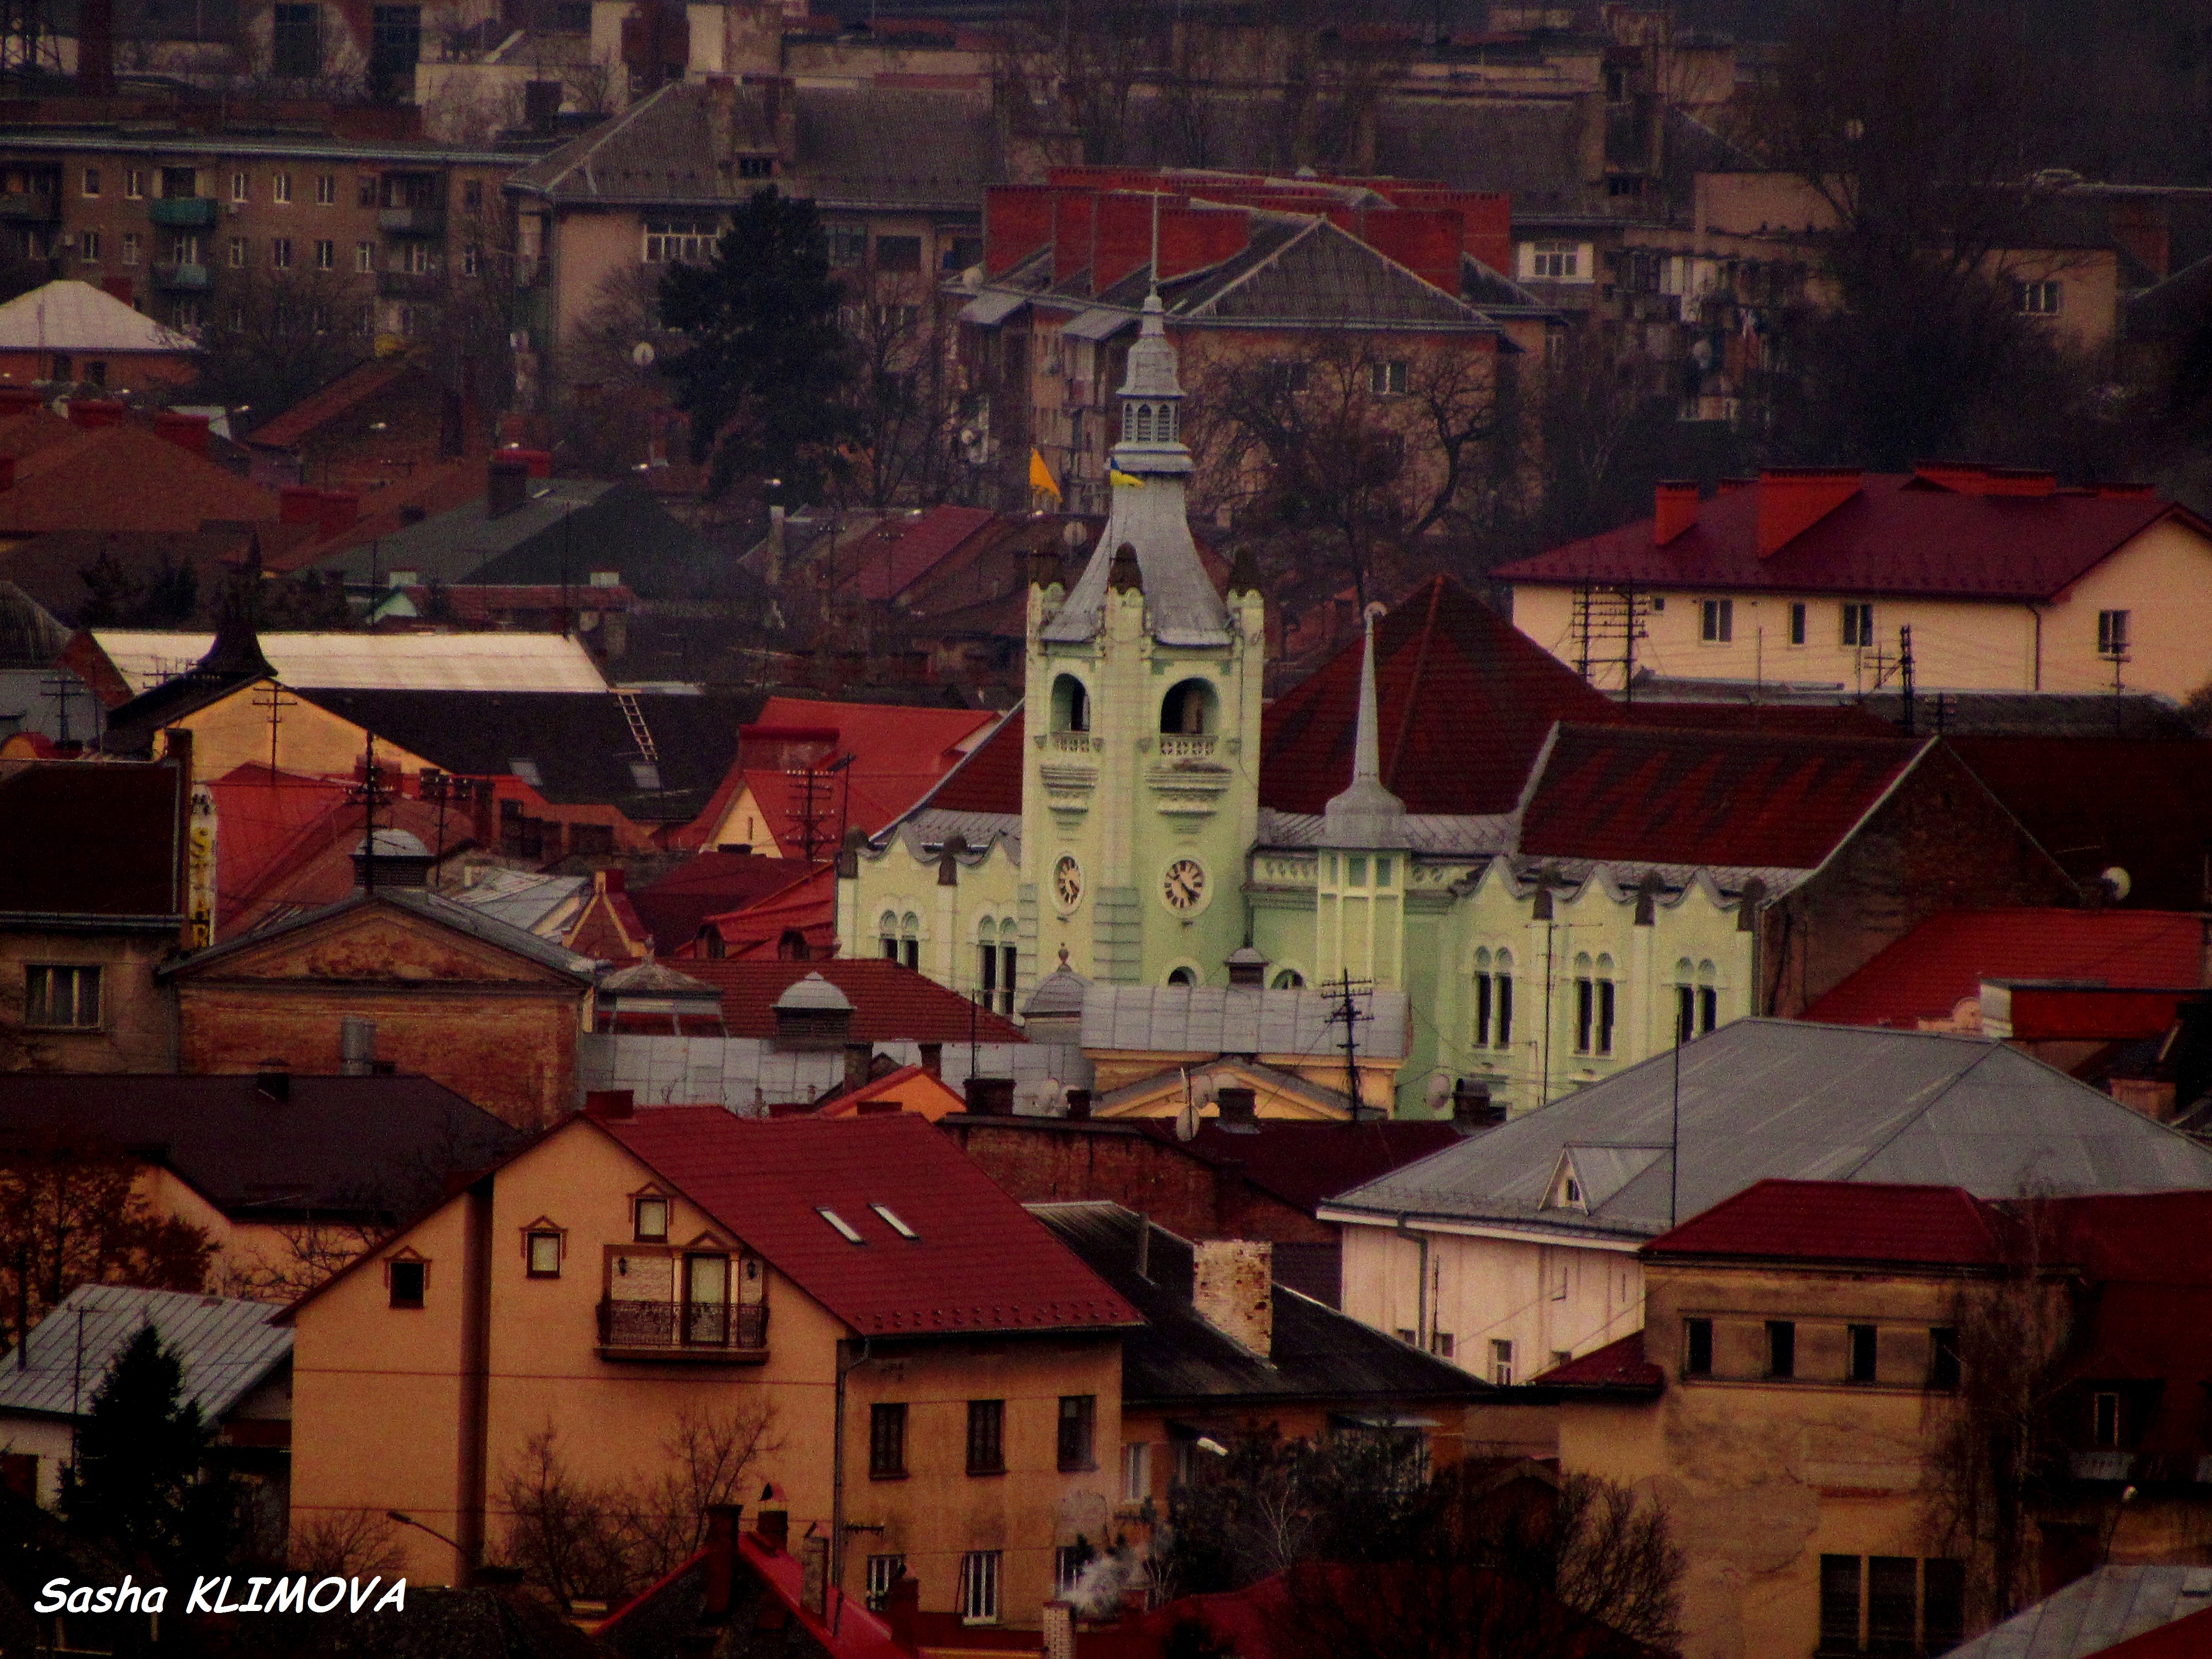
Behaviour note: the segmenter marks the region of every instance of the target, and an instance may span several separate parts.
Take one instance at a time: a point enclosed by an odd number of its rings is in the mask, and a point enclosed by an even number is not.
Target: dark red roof
[[[180,769],[167,763],[40,761],[0,774],[0,912],[144,918],[179,916],[185,906],[178,886]]]
[[[708,917],[738,910],[806,877],[810,867],[801,860],[706,850],[682,863],[665,876],[630,894],[633,907],[653,936],[657,951],[665,956],[694,941]]]
[[[2057,1259],[2079,1262],[2092,1277],[2100,1280],[2212,1287],[2212,1192],[2189,1191],[2054,1198],[2013,1206],[2050,1237],[2043,1252]]]
[[[1643,1331],[1639,1331],[1531,1378],[1532,1385],[1643,1392],[1656,1390],[1665,1386],[1664,1368],[1646,1359]]]
[[[380,395],[404,375],[422,373],[403,358],[372,359],[352,368],[278,415],[250,431],[246,442],[257,448],[293,448],[307,439],[325,423]]]
[[[1514,807],[1546,736],[1557,720],[1601,722],[1614,718],[1613,705],[1570,669],[1447,577],[1439,576],[1404,600],[1378,623],[1376,635],[1382,782],[1415,813],[1470,814],[1506,812]],[[1261,803],[1285,812],[1318,813],[1350,782],[1363,647],[1357,639],[1265,711]]]
[[[998,522],[998,514],[988,509],[946,505],[932,507],[911,517],[892,514],[838,550],[840,562],[854,561],[854,568],[848,583],[863,599],[892,601],[969,539]]]
[[[775,1034],[775,1001],[790,985],[811,973],[819,973],[854,1004],[849,1034],[854,1042],[966,1042],[973,1031],[976,1041],[988,1043],[1026,1042],[1020,1029],[914,970],[879,957],[842,957],[816,961],[685,959],[682,971],[720,989],[727,1032],[732,1037],[768,1038]]]
[[[1881,799],[1925,745],[1908,740],[1563,726],[1523,819],[1520,850],[1530,855],[1729,866],[1817,867]]]
[[[1003,720],[926,800],[928,806],[951,811],[995,813],[1018,816],[1022,811],[1024,717],[1018,708]]]
[[[1858,706],[1847,704],[1784,704],[1739,702],[1700,702],[1639,701],[1616,705],[1614,717],[1620,724],[1639,726],[1819,736],[1894,737],[1898,729],[1891,723]]]
[[[1327,1199],[1456,1143],[1462,1137],[1450,1121],[1409,1120],[1352,1122],[1293,1122],[1267,1120],[1257,1134],[1224,1132],[1209,1117],[1188,1143],[1176,1140],[1172,1119],[1137,1120],[1144,1132],[1211,1159],[1234,1162],[1249,1182],[1291,1206],[1311,1213]]]
[[[1996,737],[1948,739],[1955,752],[2070,877],[2087,881],[2115,865],[2129,872],[2132,906],[2187,910],[2203,904],[2203,848],[2212,837],[2212,744],[2186,740]]]
[[[2006,1260],[2006,1224],[1997,1210],[1957,1187],[1768,1179],[1760,1182],[1644,1244],[1642,1253],[1653,1257],[1682,1255],[1960,1267],[1996,1267]]]
[[[1802,1017],[1814,1023],[1917,1029],[1922,1019],[1948,1018],[1960,1001],[1974,996],[1982,981],[2051,979],[2101,981],[2112,986],[2177,987],[2199,984],[2204,966],[2204,924],[2197,915],[2182,912],[2122,909],[2081,910],[2023,908],[2013,909],[1938,912],[1891,944],[1808,1008]]]
[[[142,427],[124,424],[79,434],[75,439],[35,450],[19,462],[15,486],[0,495],[0,533],[26,535],[53,531],[198,532],[205,520],[276,520],[278,499],[228,469]]]
[[[2087,1659],[2202,1659],[2212,1651],[2212,1609],[2203,1609],[2096,1652]]]
[[[719,1106],[647,1108],[603,1125],[617,1141],[734,1232],[856,1334],[874,1336],[1115,1327],[1140,1323],[1135,1310],[924,1119],[902,1114],[831,1119],[806,1115],[775,1119],[743,1119]],[[872,1206],[887,1206],[919,1236],[904,1239]],[[819,1212],[831,1209],[863,1239],[850,1243]]]
[[[1649,517],[1492,572],[1500,582],[1545,584],[1596,582],[1801,593],[1917,594],[2021,601],[2052,599],[2140,532],[2179,508],[2156,496],[2055,493],[2041,495],[1984,495],[1932,487],[1917,474],[1865,475],[1858,491],[1765,558],[1759,551],[1759,485],[1721,494],[1700,503],[1696,523],[1663,546],[1656,545]]]

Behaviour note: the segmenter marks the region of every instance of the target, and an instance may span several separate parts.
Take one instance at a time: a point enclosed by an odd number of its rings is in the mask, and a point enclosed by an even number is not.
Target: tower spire
[[[1352,780],[1347,788],[1328,802],[1325,811],[1323,844],[1340,848],[1401,848],[1408,843],[1405,805],[1380,781],[1378,706],[1374,622],[1385,608],[1370,603],[1365,616],[1355,732]]]

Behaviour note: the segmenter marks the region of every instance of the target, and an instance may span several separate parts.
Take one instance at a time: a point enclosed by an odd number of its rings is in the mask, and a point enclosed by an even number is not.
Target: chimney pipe
[[[1665,481],[1656,484],[1654,528],[1654,544],[1666,546],[1697,524],[1699,501],[1698,488],[1695,481]]]
[[[376,1024],[366,1018],[349,1015],[342,1018],[340,1040],[340,1073],[346,1076],[366,1076],[372,1074],[376,1042]]]
[[[779,1495],[765,1498],[756,1523],[756,1535],[765,1544],[779,1552],[787,1550],[788,1543],[789,1512],[784,1499]]]
[[[1260,1126],[1256,1116],[1255,1091],[1251,1088],[1228,1086],[1217,1090],[1218,1116],[1216,1127],[1226,1133],[1252,1134],[1260,1133]]]
[[[585,1115],[595,1120],[607,1121],[629,1120],[634,1115],[634,1090],[588,1091],[585,1098]]]
[[[943,1043],[937,1042],[926,1042],[919,1044],[921,1066],[930,1077],[941,1079]]]
[[[1194,1243],[1194,1304],[1197,1312],[1221,1332],[1262,1358],[1272,1357],[1272,1244],[1267,1242],[1230,1239],[1199,1241]]]
[[[1090,1120],[1091,1114],[1092,1092],[1090,1089],[1071,1088],[1066,1091],[1066,1119],[1073,1121],[1085,1121]]]
[[[705,1620],[718,1621],[727,1619],[732,1608],[742,1505],[724,1503],[706,1505],[707,1536],[701,1612]]]

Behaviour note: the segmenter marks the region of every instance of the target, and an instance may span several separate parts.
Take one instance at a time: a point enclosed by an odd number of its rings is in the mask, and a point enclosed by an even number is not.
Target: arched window
[[[1217,700],[1212,686],[1204,680],[1192,679],[1179,683],[1168,691],[1161,707],[1160,730],[1163,734],[1203,735],[1212,732],[1216,723],[1215,709]]]
[[[988,916],[979,921],[977,937],[978,959],[977,1001],[983,1006],[1010,1017],[1013,1013],[1018,965],[1015,921],[1009,920],[995,922]]]
[[[919,970],[919,940],[920,925],[918,917],[912,912],[908,912],[901,918],[902,954],[904,965],[910,969]]]
[[[1052,694],[1052,729],[1056,732],[1081,733],[1089,732],[1091,726],[1089,691],[1082,680],[1072,674],[1062,673],[1054,679]]]
[[[1676,1006],[1676,1042],[1686,1042],[1696,1034],[1695,1017],[1696,1006],[1695,968],[1690,958],[1679,958],[1674,969],[1674,989]]]
[[[1134,441],[1142,444],[1152,441],[1153,435],[1153,407],[1146,403],[1135,405]]]
[[[1698,1028],[1700,1035],[1714,1030],[1718,1024],[1717,974],[1715,964],[1709,959],[1700,961],[1698,967]]]
[[[1504,1049],[1510,1046],[1512,1036],[1513,1003],[1512,956],[1509,951],[1498,950],[1493,957],[1487,950],[1477,951],[1475,981],[1475,1046],[1480,1048]]]
[[[1301,989],[1305,982],[1303,975],[1295,969],[1283,968],[1273,975],[1273,989]]]
[[[878,928],[881,956],[885,959],[896,962],[901,959],[899,918],[896,913],[887,910],[880,916]]]
[[[1156,411],[1154,430],[1155,441],[1161,443],[1175,442],[1176,435],[1176,407],[1173,403],[1161,404]]]
[[[1601,1056],[1608,1056],[1613,1053],[1616,1006],[1616,989],[1613,959],[1608,955],[1601,954],[1596,959],[1593,979],[1595,995],[1595,1018],[1589,1052]]]
[[[1170,987],[1190,988],[1196,985],[1196,977],[1192,969],[1187,967],[1176,967],[1168,973],[1165,982]]]

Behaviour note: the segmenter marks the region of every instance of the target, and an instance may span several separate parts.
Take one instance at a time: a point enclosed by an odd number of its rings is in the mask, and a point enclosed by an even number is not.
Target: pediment
[[[349,982],[567,984],[561,975],[519,954],[410,912],[371,904],[277,933],[259,944],[248,944],[200,967],[187,963],[180,974],[207,983],[233,980]]]
[[[1304,1082],[1271,1068],[1224,1058],[1188,1070],[1189,1084],[1201,1101],[1201,1117],[1211,1119],[1217,1114],[1213,1103],[1220,1087],[1243,1087],[1254,1091],[1255,1115],[1267,1120],[1340,1121],[1349,1118],[1348,1104],[1340,1092]],[[1182,1112],[1184,1098],[1184,1068],[1170,1067],[1147,1078],[1123,1085],[1093,1103],[1094,1115],[1102,1118],[1173,1117]]]

